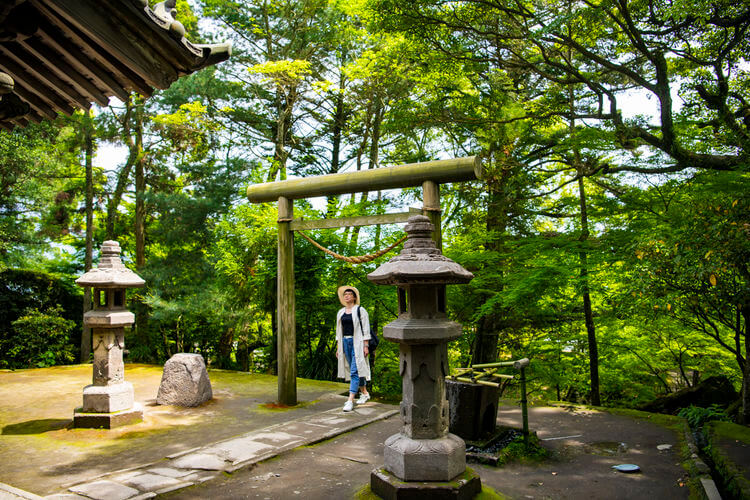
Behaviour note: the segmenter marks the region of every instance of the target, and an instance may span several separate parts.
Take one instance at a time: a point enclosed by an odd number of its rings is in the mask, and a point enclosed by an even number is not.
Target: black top
[[[342,336],[353,336],[354,332],[353,318],[351,313],[344,313],[341,318],[342,330]]]

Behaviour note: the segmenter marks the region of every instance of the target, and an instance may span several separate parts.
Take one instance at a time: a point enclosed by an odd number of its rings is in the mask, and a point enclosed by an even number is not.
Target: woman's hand
[[[369,352],[369,348],[365,343],[364,348],[364,353],[365,357],[368,356]]]

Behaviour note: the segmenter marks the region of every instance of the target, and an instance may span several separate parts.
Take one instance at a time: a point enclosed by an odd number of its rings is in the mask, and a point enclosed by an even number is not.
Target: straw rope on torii
[[[301,231],[296,231],[314,246],[329,255],[339,260],[356,264],[367,263],[387,253],[407,239],[408,236],[406,235],[388,247],[372,254],[368,254],[361,256],[346,257],[336,253],[326,248]]]

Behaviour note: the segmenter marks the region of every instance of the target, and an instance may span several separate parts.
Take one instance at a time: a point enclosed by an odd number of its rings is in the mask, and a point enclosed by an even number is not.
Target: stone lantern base
[[[116,412],[108,413],[99,413],[83,412],[83,408],[79,408],[74,411],[73,428],[98,428],[111,429],[116,427],[134,424],[143,421],[143,412],[142,407],[139,403],[135,403],[132,408]]]
[[[383,499],[388,500],[467,500],[472,499],[482,491],[480,476],[470,468],[466,468],[462,473],[450,481],[442,482],[426,482],[414,481],[406,482],[401,480],[383,468],[372,471],[370,482],[371,491]]]
[[[444,438],[432,439],[412,439],[402,434],[396,434],[386,440],[384,450],[385,468],[403,481],[451,481],[466,469],[465,444],[461,438],[452,434],[447,434]]]
[[[134,403],[134,391],[132,385],[128,381],[110,385],[89,385],[84,388],[83,393],[83,404],[82,411],[91,413],[112,413],[127,410],[133,407]]]
[[[120,426],[133,424],[142,420],[143,416],[142,406],[134,402],[134,393],[132,385],[128,381],[114,384],[101,386],[97,385],[90,385],[85,387],[83,393],[83,406],[75,410],[73,426],[77,428],[104,428],[109,429]]]

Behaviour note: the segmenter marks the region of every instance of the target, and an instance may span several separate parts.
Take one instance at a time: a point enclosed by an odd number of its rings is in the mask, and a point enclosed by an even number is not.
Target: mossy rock
[[[714,405],[726,408],[738,398],[738,394],[729,378],[725,376],[714,376],[708,378],[696,385],[658,398],[640,406],[638,410],[656,413],[675,414],[682,408],[686,408],[690,406],[707,407]]]

